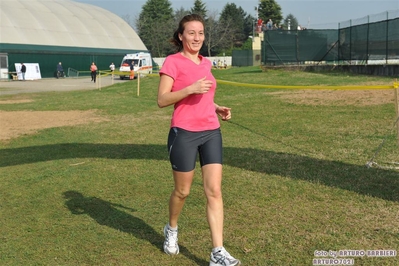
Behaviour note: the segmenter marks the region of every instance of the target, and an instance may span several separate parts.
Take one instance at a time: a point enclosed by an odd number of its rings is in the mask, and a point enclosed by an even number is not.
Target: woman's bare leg
[[[213,247],[223,247],[223,226],[224,222],[223,203],[221,186],[222,176],[222,164],[209,164],[202,167],[202,173],[204,186],[204,190],[207,200],[207,218],[211,233],[212,243]]]
[[[185,201],[189,194],[194,175],[194,170],[189,172],[183,172],[173,171],[173,175],[174,179],[175,187],[170,197],[169,204],[169,225],[176,228],[178,220],[180,214],[183,208]]]

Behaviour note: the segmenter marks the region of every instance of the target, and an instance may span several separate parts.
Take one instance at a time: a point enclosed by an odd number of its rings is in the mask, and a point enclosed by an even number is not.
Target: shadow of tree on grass
[[[252,171],[268,174],[278,175],[318,183],[392,201],[399,201],[399,173],[394,170],[387,170],[368,168],[362,165],[355,165],[334,161],[322,160],[300,155],[247,148],[224,147],[224,164]],[[67,143],[69,144],[59,144],[2,149],[0,155],[0,167],[26,164],[56,160],[76,158],[95,158],[141,160],[157,160],[168,161],[166,145],[114,144]]]

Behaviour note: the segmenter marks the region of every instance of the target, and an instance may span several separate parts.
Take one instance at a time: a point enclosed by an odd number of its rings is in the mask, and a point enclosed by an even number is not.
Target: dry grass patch
[[[394,92],[393,90],[300,90],[296,91],[290,91],[276,92],[270,93],[278,96],[285,101],[290,103],[310,105],[336,105],[340,106],[347,105],[362,106],[379,105],[383,104],[394,103],[395,99]]]
[[[1,126],[0,131],[0,140],[7,140],[27,134],[33,134],[40,130],[50,128],[66,126],[71,126],[89,123],[92,122],[99,122],[108,121],[108,119],[98,115],[95,110],[90,110],[88,111],[16,111],[10,112],[4,111],[0,111],[0,122]]]
[[[12,104],[27,103],[33,102],[33,100],[29,99],[21,99],[17,100],[0,100],[0,104]]]

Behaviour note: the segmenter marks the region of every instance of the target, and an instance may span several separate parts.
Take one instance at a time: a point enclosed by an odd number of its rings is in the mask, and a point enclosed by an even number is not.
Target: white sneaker
[[[211,252],[210,261],[210,266],[220,266],[218,265],[227,266],[236,266],[241,265],[241,264],[240,260],[236,259],[229,254],[223,247],[222,249],[221,249],[215,253]]]
[[[171,230],[167,224],[164,228],[164,233],[165,239],[163,247],[164,247],[164,252],[167,254],[172,255],[176,255],[179,253],[178,238],[178,231],[176,230]]]

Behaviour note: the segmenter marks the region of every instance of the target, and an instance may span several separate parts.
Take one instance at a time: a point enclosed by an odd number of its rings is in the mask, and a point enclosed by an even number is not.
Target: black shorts
[[[222,164],[222,138],[220,128],[214,130],[210,130],[198,132],[193,132],[174,127],[170,129],[168,137],[168,143],[167,143],[171,165],[173,170],[183,172],[188,172],[194,169],[197,157],[198,153],[201,167],[208,164]]]

